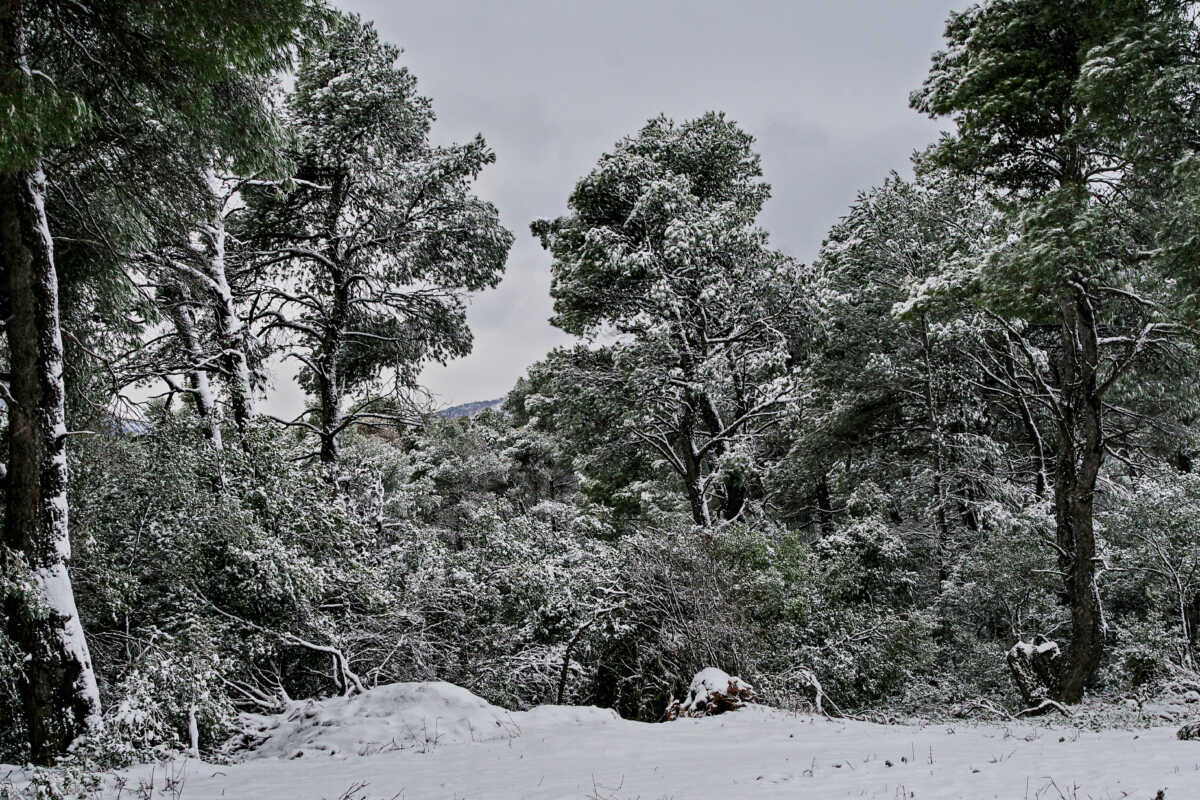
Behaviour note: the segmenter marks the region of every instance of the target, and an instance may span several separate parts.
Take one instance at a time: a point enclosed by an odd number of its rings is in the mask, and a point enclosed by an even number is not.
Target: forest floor
[[[1200,742],[1177,741],[1174,726],[1093,731],[1060,724],[877,724],[800,715],[754,706],[716,717],[652,724],[625,721],[601,709],[546,706],[527,712],[507,712],[447,683],[384,686],[350,700],[340,698],[301,705],[284,716],[255,718],[254,751],[241,753],[239,763],[219,765],[188,759],[139,767],[123,774],[121,798],[291,800],[449,800],[583,798],[587,800],[713,800],[729,798],[864,798],[922,800],[940,798],[1044,800],[1200,799]]]

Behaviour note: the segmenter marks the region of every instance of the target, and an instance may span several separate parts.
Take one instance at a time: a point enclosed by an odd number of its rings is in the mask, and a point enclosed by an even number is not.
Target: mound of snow
[[[511,718],[523,733],[540,733],[549,729],[555,730],[574,726],[593,727],[622,721],[616,710],[589,706],[542,705],[532,708],[527,711],[512,713]]]
[[[312,755],[353,757],[393,750],[429,750],[439,745],[510,739],[521,733],[510,712],[492,705],[465,689],[446,682],[413,682],[384,685],[350,697],[335,697],[298,703],[283,714],[272,716],[247,715],[249,734],[239,746],[248,750],[246,758],[295,758]]]

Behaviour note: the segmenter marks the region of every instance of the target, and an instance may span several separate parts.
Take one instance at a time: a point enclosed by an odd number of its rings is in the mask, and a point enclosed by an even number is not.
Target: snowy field
[[[146,797],[143,787],[154,786],[152,796],[197,800],[244,798],[248,800],[480,800],[487,798],[626,800],[754,798],[878,798],[882,800],[952,798],[1117,799],[1153,800],[1160,789],[1165,800],[1200,799],[1200,743],[1176,741],[1173,727],[1097,732],[1031,725],[881,725],[790,714],[756,706],[716,717],[652,724],[623,721],[608,710],[547,706],[527,712],[506,712],[449,683],[385,685],[358,697],[300,704],[285,716],[256,718],[255,748],[234,765],[214,765],[188,759],[127,772],[121,797]]]

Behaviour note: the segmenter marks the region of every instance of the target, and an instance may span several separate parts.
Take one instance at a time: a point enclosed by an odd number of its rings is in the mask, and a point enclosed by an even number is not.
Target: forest
[[[658,723],[700,670],[715,666],[752,684],[759,704],[850,720],[1088,720],[1079,726],[1127,723],[1166,697],[1200,702],[1200,8],[1186,0],[984,0],[952,14],[909,106],[947,131],[857,196],[808,264],[777,248],[759,218],[772,191],[753,135],[720,109],[691,119],[652,118],[611,145],[562,195],[560,215],[508,231],[476,185],[498,156],[483,138],[439,143],[431,133],[437,105],[369,20],[314,0],[13,0],[0,5],[0,427],[3,433],[0,676],[0,763],[46,767],[20,797],[85,797],[86,776],[180,753],[219,761],[250,736],[247,719],[406,682],[446,681],[514,713],[546,704],[610,708],[623,719]],[[421,369],[471,352],[468,298],[499,285],[514,240],[531,235],[552,259],[553,325],[575,340],[528,367],[499,407],[454,417],[438,413],[421,388]],[[294,372],[307,405],[292,419],[268,414],[263,403],[281,369]]]

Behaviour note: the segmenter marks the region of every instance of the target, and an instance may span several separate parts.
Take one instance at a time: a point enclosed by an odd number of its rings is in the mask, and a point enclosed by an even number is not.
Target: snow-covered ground
[[[652,724],[628,722],[600,709],[546,707],[510,714],[455,686],[437,683],[384,686],[352,700],[337,699],[304,705],[279,718],[260,718],[259,746],[245,761],[230,766],[190,761],[132,770],[126,790],[153,779],[157,793],[168,778],[182,783],[181,800],[294,800],[352,798],[359,800],[478,800],[484,798],[562,798],[715,800],[729,798],[877,798],[884,800],[947,798],[1041,800],[1153,800],[1160,789],[1167,800],[1200,799],[1200,742],[1178,742],[1171,727],[1096,732],[1031,725],[882,725],[796,715],[755,706],[716,717]]]

